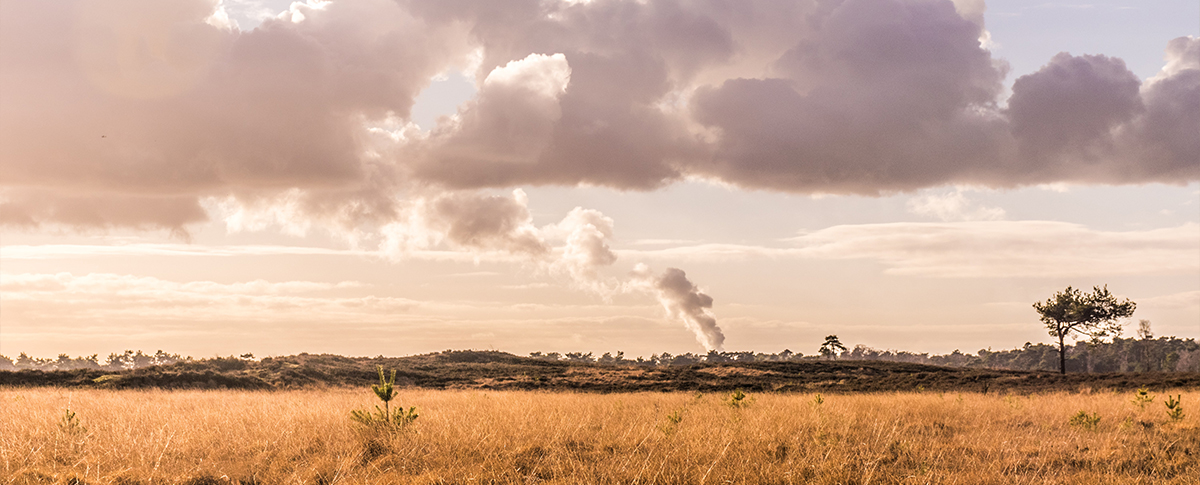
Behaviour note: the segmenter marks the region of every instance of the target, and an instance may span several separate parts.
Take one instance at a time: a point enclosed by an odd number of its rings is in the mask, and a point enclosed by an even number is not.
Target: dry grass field
[[[1187,415],[1177,422],[1166,417],[1163,391],[1143,409],[1131,402],[1132,392],[1082,392],[1020,395],[929,393],[826,394],[819,405],[813,394],[752,394],[740,408],[728,404],[728,394],[662,393],[586,394],[560,392],[403,390],[395,402],[419,407],[420,419],[401,431],[371,430],[349,419],[351,409],[373,407],[376,398],[366,389],[255,391],[72,390],[59,388],[0,388],[0,483],[121,484],[297,484],[480,483],[845,484],[1200,483],[1200,391],[1180,391]],[[1100,415],[1096,427],[1068,424],[1078,410]],[[76,413],[78,426],[63,422],[66,408]]]

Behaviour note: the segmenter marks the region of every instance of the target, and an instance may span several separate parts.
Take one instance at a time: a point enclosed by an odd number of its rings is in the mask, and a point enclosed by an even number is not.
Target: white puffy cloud
[[[616,290],[617,284],[611,281],[603,281],[599,274],[600,270],[615,263],[618,257],[612,250],[609,243],[613,236],[613,220],[596,211],[576,207],[558,224],[545,228],[546,232],[556,235],[565,241],[558,259],[549,265],[552,271],[565,273],[579,285],[606,296]]]

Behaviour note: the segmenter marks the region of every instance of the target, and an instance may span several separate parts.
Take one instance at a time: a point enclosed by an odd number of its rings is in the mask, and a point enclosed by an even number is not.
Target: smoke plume
[[[632,286],[653,293],[671,317],[681,319],[689,329],[694,332],[697,340],[707,351],[723,351],[724,336],[711,311],[714,299],[701,291],[686,277],[685,271],[675,268],[668,268],[661,274],[654,274],[644,264],[638,264],[633,271]]]

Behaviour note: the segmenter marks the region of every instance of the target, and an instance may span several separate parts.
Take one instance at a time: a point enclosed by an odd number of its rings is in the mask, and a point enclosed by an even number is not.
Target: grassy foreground
[[[819,405],[813,394],[752,394],[744,406],[730,406],[727,394],[665,393],[591,394],[516,391],[404,390],[393,404],[418,405],[419,420],[399,432],[371,430],[348,419],[351,410],[376,405],[369,390],[226,391],[94,390],[0,388],[0,483],[170,484],[603,483],[805,483],[828,484],[909,483],[1183,483],[1200,483],[1200,391],[1182,391],[1186,416],[1178,422],[1166,417],[1163,392],[1143,409],[1131,401],[1132,393],[1061,393],[1018,395],[935,393],[826,394]],[[1100,415],[1095,427],[1068,424],[1078,410]],[[76,413],[77,426],[63,419],[67,407]]]

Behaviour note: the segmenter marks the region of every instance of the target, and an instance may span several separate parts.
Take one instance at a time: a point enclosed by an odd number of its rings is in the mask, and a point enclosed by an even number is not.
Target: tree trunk
[[[1128,371],[1128,345],[1125,341],[1120,341],[1120,372],[1124,373]]]
[[[1061,334],[1060,333],[1059,338],[1060,362],[1060,373],[1065,375],[1066,372],[1065,367],[1065,343],[1064,341],[1065,335]]]

